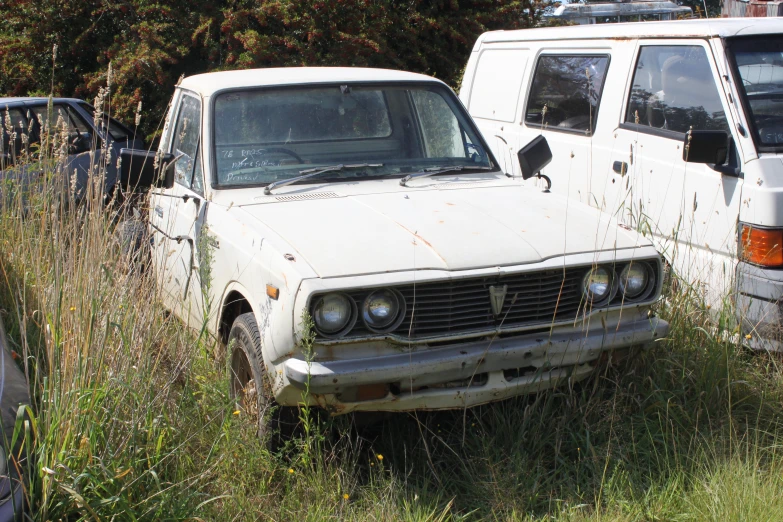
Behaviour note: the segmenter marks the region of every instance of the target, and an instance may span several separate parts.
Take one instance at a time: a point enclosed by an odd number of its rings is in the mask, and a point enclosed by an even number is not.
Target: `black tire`
[[[290,420],[294,415],[293,408],[278,406],[272,396],[270,384],[263,361],[261,337],[253,312],[243,314],[236,318],[229,333],[228,348],[228,369],[230,384],[230,396],[235,401],[237,409],[257,419],[258,435],[262,442],[270,449],[274,449],[291,434]],[[280,422],[283,417],[290,422]]]

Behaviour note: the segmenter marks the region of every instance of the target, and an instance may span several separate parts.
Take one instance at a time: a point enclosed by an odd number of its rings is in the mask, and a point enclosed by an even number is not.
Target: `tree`
[[[152,138],[165,112],[173,87],[180,76],[209,71],[242,68],[313,65],[386,67],[430,74],[456,87],[477,36],[489,29],[526,27],[538,22],[539,6],[532,0],[517,1],[485,0],[217,0],[120,0],[112,3],[99,0],[0,0],[0,16],[5,21],[0,28],[0,93],[7,95],[46,94],[92,98],[106,82],[110,62],[113,78],[111,95],[112,113],[130,122],[140,101],[146,109],[141,132]],[[52,48],[57,44],[57,56],[52,67]]]

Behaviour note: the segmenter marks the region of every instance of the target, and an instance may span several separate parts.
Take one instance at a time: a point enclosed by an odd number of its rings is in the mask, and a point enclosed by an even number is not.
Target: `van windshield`
[[[369,167],[338,170],[316,178],[315,182],[373,179],[381,177],[401,176],[431,168],[462,167],[461,172],[472,169],[483,170],[495,167],[473,124],[451,91],[438,84],[373,84],[365,85],[332,85],[231,91],[218,95],[214,105],[214,150],[216,165],[217,185],[223,188],[266,185],[299,176],[301,172],[339,164]]]
[[[744,98],[744,104],[755,135],[755,140],[760,150],[783,151],[783,37],[771,35],[747,37],[728,40],[728,47],[736,67],[736,72],[741,81],[740,93]]]

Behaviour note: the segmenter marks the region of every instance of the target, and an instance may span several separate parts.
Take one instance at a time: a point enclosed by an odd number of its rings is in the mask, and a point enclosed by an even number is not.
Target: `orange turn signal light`
[[[266,292],[268,296],[274,300],[277,300],[279,297],[279,288],[276,287],[270,284],[266,284]]]
[[[771,267],[783,266],[783,229],[769,229],[755,228],[749,225],[743,224],[740,237],[740,259],[757,265]]]

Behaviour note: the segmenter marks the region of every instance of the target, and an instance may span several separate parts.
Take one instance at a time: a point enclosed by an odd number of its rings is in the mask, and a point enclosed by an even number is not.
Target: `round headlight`
[[[612,283],[610,272],[606,268],[600,267],[596,267],[589,271],[585,276],[583,280],[583,291],[585,296],[592,302],[599,302],[608,297],[611,291]]]
[[[364,302],[362,310],[362,317],[365,323],[370,329],[377,330],[383,330],[392,326],[399,317],[401,309],[401,300],[397,293],[388,289],[381,289],[372,292],[367,297]]]
[[[312,313],[316,328],[318,332],[327,335],[338,335],[349,326],[354,314],[353,307],[350,299],[346,295],[342,294],[332,293],[319,296],[314,304]]]
[[[631,263],[624,268],[620,275],[620,286],[625,297],[632,299],[638,297],[647,287],[649,277],[648,272],[642,264],[637,264]]]

